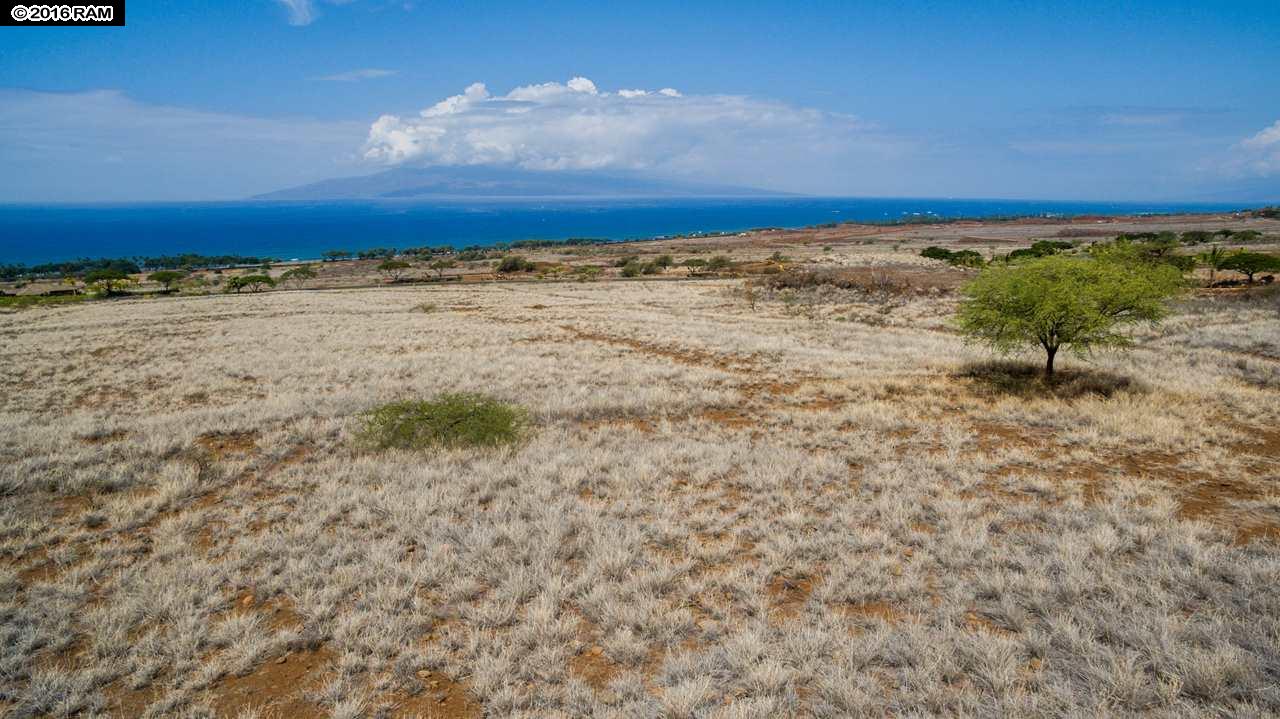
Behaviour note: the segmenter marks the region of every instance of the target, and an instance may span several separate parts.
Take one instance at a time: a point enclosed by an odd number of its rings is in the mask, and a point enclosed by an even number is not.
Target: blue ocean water
[[[206,255],[238,254],[283,259],[316,259],[326,250],[450,245],[460,247],[529,239],[563,239],[573,237],[629,239],[713,231],[737,231],[760,227],[796,227],[840,221],[892,221],[929,215],[941,218],[1023,215],[1072,215],[1230,211],[1241,206],[1219,204],[1057,202],[1049,201],[845,198],[786,198],[758,199],[664,199],[448,201],[229,202],[68,205],[0,205],[0,264],[34,264],[88,257],[130,257],[194,253]]]

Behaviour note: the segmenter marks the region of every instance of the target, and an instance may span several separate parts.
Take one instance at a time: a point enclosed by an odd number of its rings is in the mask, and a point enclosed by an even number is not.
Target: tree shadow
[[[1111,397],[1120,393],[1146,393],[1147,387],[1127,376],[1090,368],[1074,368],[1058,369],[1052,378],[1046,378],[1043,373],[1043,365],[1009,360],[997,360],[966,363],[954,374],[958,378],[970,380],[983,394],[1032,398],[1051,396],[1060,399],[1073,399],[1089,396]]]

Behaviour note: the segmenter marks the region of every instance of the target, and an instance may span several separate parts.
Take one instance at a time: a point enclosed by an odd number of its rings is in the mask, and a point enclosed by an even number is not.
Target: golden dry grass
[[[13,716],[709,716],[1271,714],[1280,711],[1280,550],[1276,310],[1208,300],[1189,307],[1126,356],[1066,361],[1066,381],[1050,391],[963,343],[947,328],[948,297],[875,298],[840,292],[745,302],[737,281],[521,284],[303,292],[86,304],[0,316],[0,559],[0,700]],[[536,431],[514,449],[371,453],[352,440],[361,412],[381,402],[477,390],[529,408]]]

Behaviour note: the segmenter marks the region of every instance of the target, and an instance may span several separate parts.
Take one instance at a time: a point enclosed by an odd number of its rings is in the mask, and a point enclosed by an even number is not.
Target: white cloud
[[[896,141],[879,135],[852,116],[797,107],[785,103],[733,95],[684,95],[674,89],[603,91],[586,77],[575,77],[566,83],[552,82],[517,87],[504,95],[492,95],[483,83],[474,83],[462,93],[437,102],[415,116],[384,115],[371,125],[364,157],[381,164],[464,165],[503,165],[542,170],[653,170],[686,175],[725,176],[729,168],[743,168],[744,162],[762,172],[783,163],[795,166],[841,155],[853,149],[891,149]]]
[[[353,82],[362,80],[382,78],[395,75],[398,71],[378,68],[363,68],[320,77],[316,79],[325,81],[344,82]]]
[[[1263,176],[1280,175],[1280,119],[1270,126],[1239,142],[1232,148],[1231,159],[1227,165],[1236,174]]]
[[[347,5],[356,0],[275,0],[287,10],[289,24],[296,26],[306,26],[315,21],[319,15],[317,6],[321,3],[329,5]],[[406,12],[412,10],[411,4],[405,3],[403,7]]]
[[[309,24],[315,20],[315,9],[312,0],[277,0],[280,4],[284,6],[288,12],[288,20],[289,24],[297,26],[304,26]]]

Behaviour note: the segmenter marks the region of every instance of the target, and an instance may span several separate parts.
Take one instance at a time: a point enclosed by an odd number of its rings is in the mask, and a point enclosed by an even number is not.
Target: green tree
[[[1014,264],[990,266],[964,288],[958,316],[959,329],[970,338],[987,344],[1000,353],[1007,353],[1038,344],[1046,352],[1045,377],[1053,377],[1055,355],[1064,346],[1081,355],[1099,347],[1127,347],[1132,341],[1119,328],[1136,323],[1156,323],[1168,314],[1166,303],[1182,286],[1181,274],[1174,267],[1163,264],[1125,262],[1066,255],[1053,255]]]
[[[395,281],[400,280],[411,266],[409,262],[401,260],[387,259],[380,263],[376,269],[390,280]]]
[[[437,275],[437,278],[442,278],[445,270],[455,267],[457,263],[454,260],[441,258],[442,259],[437,259],[430,263],[429,268],[435,271]]]
[[[248,274],[229,278],[226,282],[225,287],[225,291],[239,293],[245,290],[255,293],[259,292],[269,287],[274,287],[276,284],[275,280],[268,275],[264,274]]]
[[[353,255],[351,251],[343,250],[327,250],[322,255],[324,261],[335,261],[349,258]]]
[[[148,275],[148,280],[161,284],[164,286],[166,292],[173,292],[179,282],[187,276],[186,272],[174,270],[160,270],[152,273]]]
[[[1280,256],[1263,253],[1241,251],[1229,256],[1222,262],[1221,269],[1231,270],[1246,275],[1248,284],[1253,284],[1255,274],[1262,272],[1280,271]]]
[[[317,272],[309,265],[304,264],[290,269],[284,272],[281,276],[281,280],[287,282],[296,288],[301,288],[306,281],[318,277]]]
[[[122,294],[125,287],[133,283],[131,277],[120,269],[114,268],[106,268],[89,271],[84,278],[84,282],[100,294],[106,297]]]

